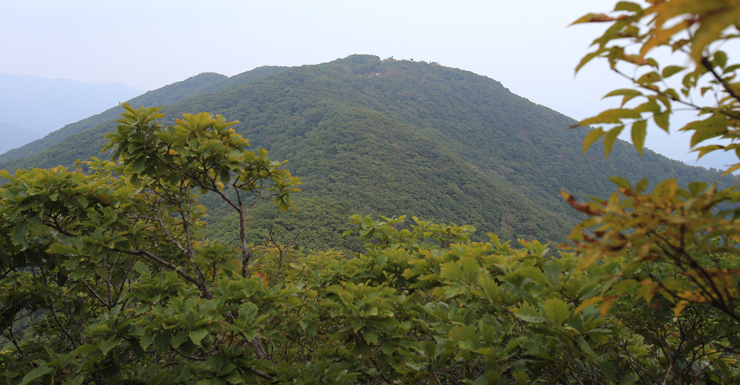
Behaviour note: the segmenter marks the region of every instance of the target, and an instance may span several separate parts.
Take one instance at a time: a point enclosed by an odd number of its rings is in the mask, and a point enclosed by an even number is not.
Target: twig
[[[9,329],[9,333],[11,337],[12,338],[8,338],[3,332],[2,334],[4,337],[12,341],[12,342],[18,350],[20,352],[21,356],[24,356],[24,352],[20,345],[18,344],[16,339],[12,331],[12,324],[11,327]]]
[[[145,250],[128,251],[124,250],[115,250],[131,255],[141,255],[145,256],[153,261],[158,263],[175,271],[176,273],[189,282],[190,282],[197,286],[203,293],[206,298],[210,300],[214,298],[213,295],[204,284],[202,284],[196,279],[192,277],[173,264]]]
[[[278,270],[270,286],[270,289],[276,284],[281,274],[282,270],[283,261],[285,254],[290,249],[297,238],[302,233],[311,227],[318,222],[321,218],[317,218],[314,222],[298,231],[294,236],[290,243],[286,247],[284,252],[278,247],[276,242],[272,238],[272,234],[270,230],[271,242],[278,248],[280,256],[279,257],[279,263]]]
[[[110,310],[113,307],[108,303],[107,303],[99,296],[95,290],[91,287],[82,279],[78,280],[92,293],[95,298]]]

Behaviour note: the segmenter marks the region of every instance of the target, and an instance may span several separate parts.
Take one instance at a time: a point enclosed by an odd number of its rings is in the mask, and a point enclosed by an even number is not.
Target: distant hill
[[[604,160],[602,145],[596,145],[583,157],[581,143],[588,129],[568,130],[575,120],[516,95],[495,80],[466,71],[423,62],[400,61],[365,55],[355,55],[329,63],[285,69],[238,84],[231,78],[233,85],[207,94],[195,95],[164,107],[166,125],[184,113],[207,111],[241,122],[233,128],[251,140],[254,146],[267,148],[273,160],[289,160],[287,167],[304,181],[298,216],[279,215],[262,208],[253,212],[253,239],[256,243],[266,236],[265,228],[274,223],[278,233],[298,228],[316,215],[325,219],[315,236],[306,236],[307,247],[320,247],[327,232],[342,233],[342,219],[351,213],[383,215],[412,215],[443,222],[475,225],[480,240],[488,230],[508,239],[562,240],[580,217],[557,194],[559,188],[583,197],[592,195],[606,197],[614,190],[607,177],[619,174],[633,181],[646,177],[653,181],[676,177],[682,184],[695,180],[715,181],[721,173],[673,161],[648,150],[641,159],[629,144],[621,141],[614,146],[610,160]],[[67,165],[95,154],[106,143],[105,134],[115,129],[116,123],[109,121],[77,133],[29,157],[0,164],[0,168]],[[228,211],[207,199],[211,214],[209,237],[231,240]]]
[[[33,75],[20,75],[0,74],[0,115],[5,123],[14,124],[24,127],[29,130],[44,134],[57,130],[66,124],[74,122],[99,112],[142,93],[142,91],[120,83],[98,84],[84,83],[66,79],[48,79]],[[37,113],[44,110],[43,114]]]
[[[78,82],[66,79],[48,79],[32,75],[20,75],[0,74],[0,116],[2,116],[2,123],[22,127],[24,131],[10,130],[3,130],[3,142],[0,146],[0,154],[39,138],[48,133],[57,130],[67,124],[80,120],[141,93],[141,91],[120,83],[111,83],[103,85]]]
[[[127,98],[106,101],[105,104],[95,103],[101,107],[74,120],[69,120],[70,124],[58,125],[56,131],[50,133],[43,138],[30,143],[22,147],[0,154],[0,162],[31,156],[63,140],[69,135],[81,132],[108,121],[117,119],[123,109],[117,104],[126,101],[133,105],[159,106],[177,103],[186,98],[207,93],[215,92],[231,86],[247,83],[254,79],[281,71],[285,67],[273,67],[265,66],[231,77],[213,73],[203,73],[184,80],[143,94],[132,99]],[[56,113],[58,109],[53,109],[43,115],[49,115]],[[85,101],[80,99],[79,104],[84,105]],[[89,116],[94,113],[98,114]]]
[[[1,154],[9,150],[23,145],[34,140],[42,137],[42,134],[28,130],[18,125],[0,122],[0,141],[0,154]]]

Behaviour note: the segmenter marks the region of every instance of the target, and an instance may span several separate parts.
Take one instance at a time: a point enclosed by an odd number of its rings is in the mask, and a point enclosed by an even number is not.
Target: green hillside
[[[301,195],[310,206],[332,207],[331,222],[347,213],[386,215],[413,215],[440,221],[475,225],[481,238],[488,230],[508,239],[562,240],[579,217],[558,195],[559,188],[580,196],[608,196],[614,188],[606,176],[619,174],[633,181],[646,177],[653,181],[676,177],[682,184],[694,180],[715,181],[721,173],[681,164],[647,150],[641,159],[627,142],[616,143],[609,161],[603,159],[603,147],[596,146],[582,157],[581,146],[586,130],[568,130],[575,120],[515,95],[495,80],[468,72],[431,63],[400,61],[365,55],[356,55],[328,63],[280,70],[274,67],[245,81],[228,78],[194,88],[209,93],[178,99],[172,93],[162,111],[166,125],[184,113],[207,111],[240,121],[233,129],[251,140],[254,146],[267,148],[273,160],[289,160],[287,167],[304,181]],[[105,134],[115,129],[117,123],[108,121],[82,132],[78,131],[35,155],[0,164],[0,168],[65,166],[93,155],[106,143]],[[211,237],[228,238],[225,224],[234,219],[213,206]],[[265,237],[265,222],[254,234],[256,243]],[[323,222],[324,229],[328,226],[341,230],[341,224]],[[255,210],[255,224],[262,219]]]
[[[165,86],[156,90],[149,91],[128,101],[132,105],[160,106],[177,103],[186,98],[219,91],[228,87],[247,83],[255,79],[282,71],[285,67],[264,66],[232,77],[227,77],[223,75],[214,73],[203,73],[173,84]],[[101,113],[65,126],[60,129],[49,134],[43,138],[36,140],[21,147],[11,150],[0,155],[0,162],[5,162],[15,159],[31,156],[57,143],[61,142],[70,135],[82,132],[109,121],[117,119],[124,110],[119,106],[115,106]]]

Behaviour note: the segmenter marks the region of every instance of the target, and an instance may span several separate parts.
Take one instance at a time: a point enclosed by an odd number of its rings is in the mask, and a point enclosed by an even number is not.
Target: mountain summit
[[[580,196],[608,196],[614,188],[607,176],[620,174],[633,182],[647,176],[652,182],[675,177],[681,182],[718,179],[721,173],[676,162],[648,150],[641,159],[630,145],[621,141],[614,146],[609,161],[603,158],[603,147],[595,146],[583,157],[581,144],[588,129],[568,130],[575,120],[514,94],[497,81],[470,72],[429,63],[384,59],[369,55],[354,55],[328,63],[290,68],[258,69],[228,78],[213,75],[199,86],[202,92],[192,92],[180,98],[168,91],[172,103],[162,102],[165,125],[184,114],[205,111],[241,122],[232,128],[252,141],[253,146],[267,148],[273,160],[289,160],[287,167],[304,181],[301,197],[341,203],[344,211],[381,215],[412,215],[439,221],[475,225],[480,235],[490,231],[506,239],[562,240],[579,217],[559,196],[558,188]],[[117,127],[112,120],[97,119],[89,128],[68,135],[32,155],[0,164],[0,168],[49,167],[95,156],[106,141],[103,136]]]

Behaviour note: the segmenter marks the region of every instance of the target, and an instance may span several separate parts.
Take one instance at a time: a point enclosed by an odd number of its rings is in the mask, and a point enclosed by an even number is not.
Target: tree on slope
[[[231,131],[224,119],[206,114],[186,115],[172,127],[159,127],[157,110],[127,108],[117,132],[110,136],[118,163],[94,159],[79,165],[79,169],[23,170],[1,175],[10,181],[2,187],[0,203],[0,286],[0,376],[9,384],[142,384],[204,384],[283,383],[303,384],[406,383],[451,384],[568,383],[619,384],[658,382],[677,372],[682,381],[731,381],[739,377],[737,354],[727,354],[726,347],[736,343],[720,313],[688,311],[676,320],[667,302],[652,310],[627,295],[606,316],[588,299],[611,287],[593,280],[623,266],[619,260],[578,270],[579,259],[566,252],[553,259],[545,244],[521,241],[518,249],[490,234],[490,243],[470,242],[472,227],[436,224],[415,219],[412,225],[399,229],[405,218],[353,218],[354,233],[366,241],[366,251],[350,259],[338,252],[299,254],[284,245],[252,250],[249,245],[233,249],[200,239],[204,211],[195,192],[217,194],[238,212],[245,212],[256,200],[271,199],[281,208],[289,210],[298,180],[267,158],[265,150],[247,151],[248,142]],[[244,222],[235,230],[243,235]]]
[[[20,170],[11,176],[6,170],[0,175],[11,182],[3,186],[0,204],[0,254],[2,265],[2,324],[5,341],[2,376],[8,381],[27,383],[40,378],[65,378],[69,383],[110,382],[129,364],[149,360],[155,364],[127,368],[126,381],[169,381],[187,368],[171,366],[180,357],[204,360],[193,355],[197,349],[218,350],[208,358],[212,369],[230,375],[224,367],[232,358],[241,356],[245,349],[252,349],[260,359],[266,358],[258,330],[254,328],[256,305],[243,299],[254,289],[247,280],[224,286],[231,276],[249,277],[252,253],[245,240],[246,213],[258,200],[270,199],[282,210],[291,209],[290,195],[301,181],[267,157],[267,150],[248,151],[249,142],[233,131],[222,116],[214,118],[208,114],[186,115],[173,126],[164,128],[154,121],[162,116],[156,108],[134,109],[124,104],[126,110],[116,133],[108,135],[118,163],[94,159],[79,165],[76,172],[64,168]],[[205,208],[198,203],[196,191],[217,194],[240,215],[241,246],[237,252],[217,244],[204,242],[199,235]],[[276,303],[291,302],[283,291],[261,291],[261,297],[279,296]],[[240,369],[253,376],[270,377],[254,367],[245,366]],[[12,343],[14,353],[6,351]]]

